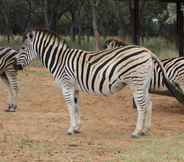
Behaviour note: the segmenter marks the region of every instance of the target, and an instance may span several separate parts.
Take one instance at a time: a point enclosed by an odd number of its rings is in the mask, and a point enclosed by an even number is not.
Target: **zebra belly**
[[[159,87],[155,87],[154,89],[152,86],[149,90],[149,92],[154,94],[165,95],[170,96],[170,92],[168,90],[166,86],[163,86]]]
[[[105,80],[103,85],[101,89],[100,86],[99,82],[100,82],[100,81],[96,83],[95,86],[95,88],[93,89],[90,87],[89,89],[85,89],[83,86],[82,89],[79,85],[75,87],[77,88],[76,89],[88,94],[98,96],[109,96],[119,91],[124,87],[125,87],[126,84],[122,82],[122,81],[118,79],[118,80],[113,81],[112,83],[110,82],[108,81],[110,80]]]

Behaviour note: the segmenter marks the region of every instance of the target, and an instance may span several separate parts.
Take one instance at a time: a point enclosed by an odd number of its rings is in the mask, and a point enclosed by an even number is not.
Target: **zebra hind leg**
[[[133,133],[132,132],[132,137],[135,138],[139,138],[137,137],[143,136],[148,129],[148,128],[150,129],[151,124],[151,120],[149,123],[149,117],[152,118],[150,117],[151,113],[150,114],[151,110],[150,112],[149,110],[147,114],[147,110],[149,101],[148,92],[145,90],[140,88],[140,89],[137,90],[134,95],[135,103],[136,103],[138,116],[137,117],[137,122],[136,127]],[[149,105],[150,107],[151,109],[151,105]],[[146,129],[145,127],[146,125]]]
[[[8,106],[7,112],[15,112],[17,107],[16,103],[17,89],[16,75],[16,71],[12,69],[10,70],[12,71],[8,71],[6,72],[8,87],[9,87],[10,99],[9,108]]]
[[[144,133],[145,135],[148,134],[151,128],[151,124],[152,110],[152,103],[150,99],[149,101],[146,113],[145,123],[143,131],[143,135]]]
[[[12,106],[13,107],[11,103],[12,97],[11,88],[9,82],[9,81],[5,72],[0,76],[0,77],[5,86],[8,88],[9,100],[8,109],[5,109],[6,112],[12,112],[9,110],[12,110]],[[15,107],[17,106],[15,105],[14,105]]]

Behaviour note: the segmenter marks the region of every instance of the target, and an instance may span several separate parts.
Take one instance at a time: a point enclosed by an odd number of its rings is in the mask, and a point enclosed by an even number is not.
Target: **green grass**
[[[180,135],[178,135],[170,137],[149,137],[142,139],[138,139],[137,141],[127,148],[127,150],[123,153],[119,154],[117,158],[112,161],[106,161],[109,162],[114,162],[118,161],[127,162],[183,162],[184,160],[184,134]]]
[[[155,53],[155,54],[161,58],[175,57],[177,52],[176,53],[176,48],[174,42],[168,42],[167,40],[160,37],[156,37],[154,38],[145,39],[144,42],[143,44],[142,42],[142,46],[143,46],[149,49]]]
[[[9,46],[7,47],[19,48],[21,46],[22,42],[22,38],[19,36],[14,36],[13,39],[11,37],[10,42],[8,42],[7,37],[1,36],[0,37],[0,45],[1,47],[5,47]]]

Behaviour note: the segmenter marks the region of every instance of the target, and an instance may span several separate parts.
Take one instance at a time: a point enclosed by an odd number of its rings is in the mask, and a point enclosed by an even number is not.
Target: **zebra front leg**
[[[75,129],[77,128],[76,117],[76,110],[74,94],[74,90],[68,88],[64,88],[63,90],[65,101],[67,105],[69,113],[70,121],[69,127],[67,133],[69,135],[71,135],[75,133]]]
[[[79,98],[79,91],[75,91],[74,96],[74,97],[75,111],[74,109],[75,113],[75,118],[76,124],[74,129],[74,133],[80,133],[79,129],[80,131],[80,113]]]

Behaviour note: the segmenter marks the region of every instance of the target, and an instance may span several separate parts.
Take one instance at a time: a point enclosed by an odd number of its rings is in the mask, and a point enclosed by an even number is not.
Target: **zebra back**
[[[16,50],[9,47],[0,47],[0,71],[1,73],[5,71],[7,67],[14,65],[12,66],[16,67],[16,56],[18,52]]]

